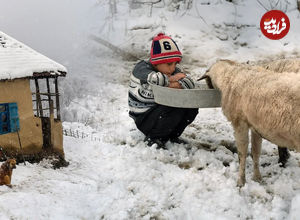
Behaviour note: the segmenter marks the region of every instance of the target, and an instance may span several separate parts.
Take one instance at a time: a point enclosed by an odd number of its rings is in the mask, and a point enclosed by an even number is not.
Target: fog
[[[41,53],[64,65],[70,70],[76,70],[80,64],[79,60],[81,56],[85,56],[85,50],[89,34],[97,31],[99,26],[105,15],[99,12],[101,6],[96,6],[96,0],[10,0],[0,0],[0,30],[26,44]]]

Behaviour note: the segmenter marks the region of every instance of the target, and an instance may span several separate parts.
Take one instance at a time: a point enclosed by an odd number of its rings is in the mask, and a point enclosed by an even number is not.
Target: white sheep
[[[257,65],[259,65],[269,70],[277,72],[290,72],[299,73],[300,75],[300,59],[298,58],[284,58],[286,59],[281,59],[270,61],[266,61],[258,62]],[[290,155],[287,149],[287,148],[281,146],[281,147],[278,146],[279,159],[278,162],[284,167]]]
[[[298,58],[291,58],[287,59],[281,59],[273,61],[264,61],[257,64],[269,70],[277,72],[289,72],[300,73],[300,59]]]
[[[259,169],[259,160],[261,149],[262,137],[277,145],[300,151],[300,74],[284,72],[284,74],[277,72],[271,72],[261,67],[242,64],[238,64],[232,61],[225,60],[221,60],[210,67],[205,76],[211,79],[213,87],[219,89],[222,95],[221,104],[223,113],[232,124],[240,161],[239,171],[238,186],[243,186],[245,183],[245,167],[249,138],[248,139],[249,128],[251,131],[251,151],[254,164],[254,169],[253,178],[256,182],[261,180],[261,175]]]

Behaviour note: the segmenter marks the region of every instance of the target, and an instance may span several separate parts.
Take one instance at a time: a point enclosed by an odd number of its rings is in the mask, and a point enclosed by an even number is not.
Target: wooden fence
[[[93,134],[88,134],[78,130],[67,129],[63,129],[63,134],[66,136],[68,136],[80,139],[90,139],[92,141],[96,141],[100,142],[102,140],[99,137],[95,136],[91,135]]]

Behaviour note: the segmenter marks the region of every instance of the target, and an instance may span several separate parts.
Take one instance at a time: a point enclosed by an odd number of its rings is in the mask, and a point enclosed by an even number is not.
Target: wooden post
[[[35,93],[35,99],[36,107],[35,111],[36,109],[36,116],[39,117],[39,106],[37,96],[37,89]],[[35,83],[35,85],[36,85],[36,84]]]
[[[15,128],[17,132],[18,139],[20,147],[21,153],[22,158],[25,166],[26,166],[26,164],[25,159],[23,154],[23,150],[20,137],[19,132],[19,130],[17,126],[17,122],[15,118],[14,120],[15,126]]]
[[[57,119],[59,120],[61,119],[60,114],[60,108],[59,97],[58,82],[58,78],[56,75],[55,80],[55,87],[56,99],[56,103]]]
[[[50,109],[50,118],[53,117],[54,113],[53,100],[50,100],[49,103],[50,107],[49,105]]]
[[[41,100],[39,87],[38,80],[39,79],[35,78],[36,94],[37,110],[38,113],[37,114],[39,113],[38,117],[43,117],[43,112]]]
[[[52,103],[52,111],[53,111],[52,113],[52,115],[54,111],[53,110],[53,101],[51,104],[51,100],[52,102],[50,93],[51,91],[49,82],[49,78],[46,78],[47,87],[48,97],[48,101],[50,112],[50,116],[51,114],[51,105]]]

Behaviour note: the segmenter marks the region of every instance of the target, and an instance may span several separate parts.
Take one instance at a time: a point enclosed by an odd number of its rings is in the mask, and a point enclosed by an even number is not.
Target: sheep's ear
[[[210,76],[209,76],[205,74],[200,78],[196,80],[199,81],[205,79],[207,85],[209,89],[214,89]]]
[[[214,89],[211,79],[208,75],[207,78],[205,79],[206,81],[206,85],[207,83],[208,88],[213,89]]]
[[[196,80],[199,81],[200,81],[207,78],[208,77],[205,73],[203,76]]]

